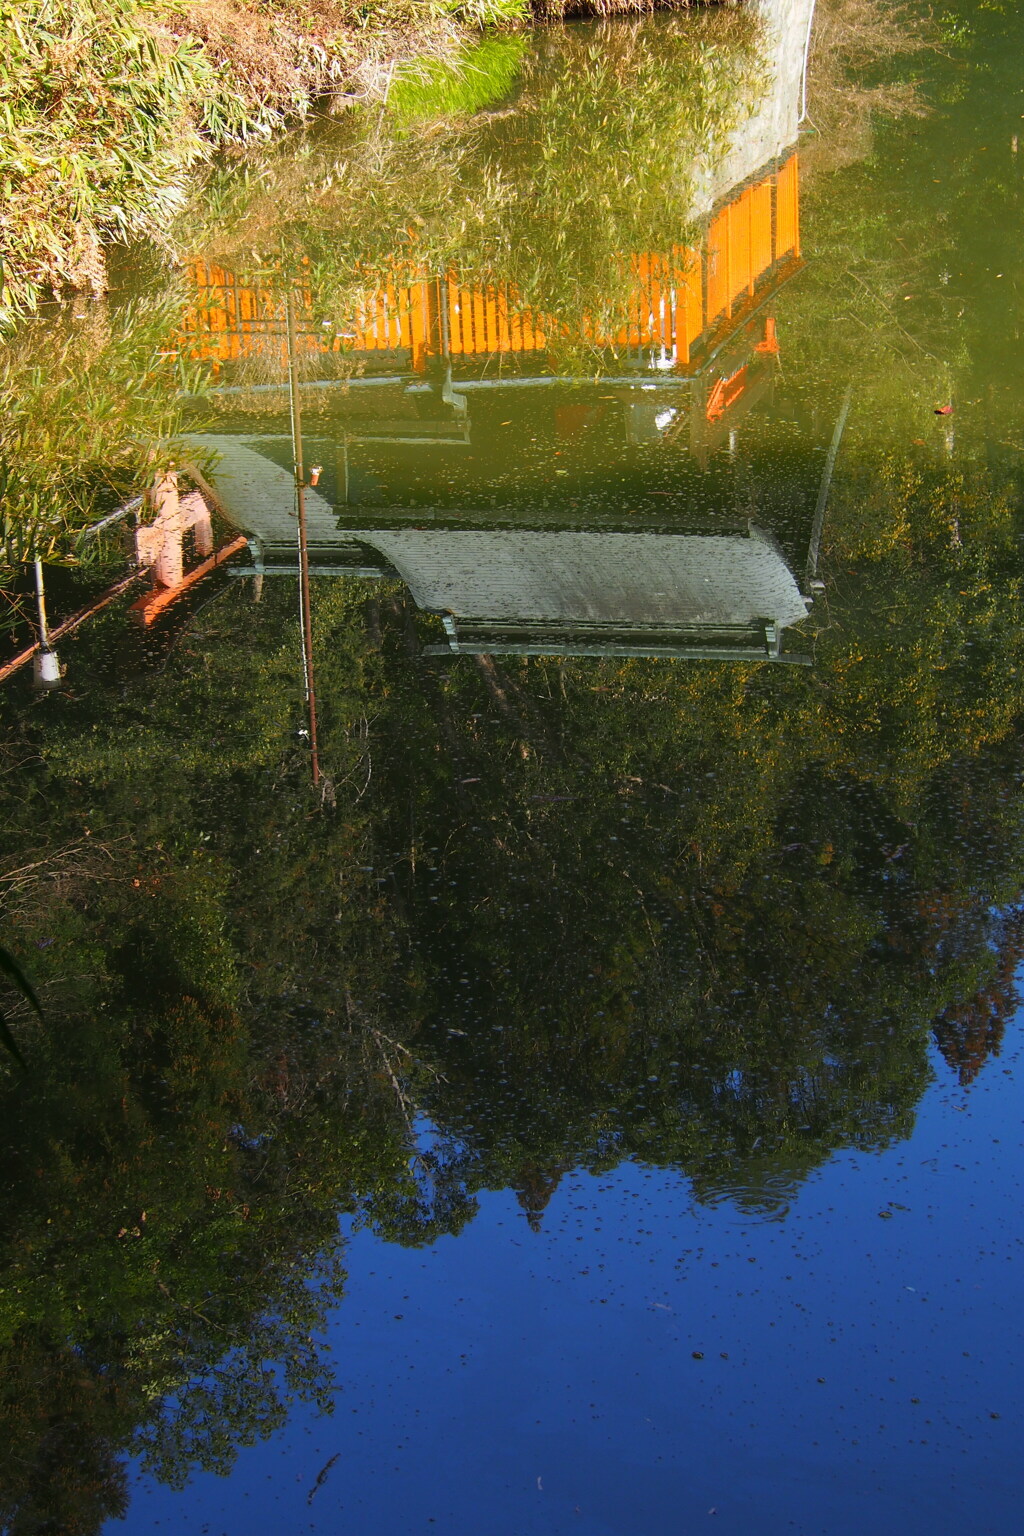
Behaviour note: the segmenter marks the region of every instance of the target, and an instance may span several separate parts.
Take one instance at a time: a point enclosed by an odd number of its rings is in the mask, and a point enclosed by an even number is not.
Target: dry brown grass
[[[184,0],[178,12],[168,14],[165,24],[171,34],[196,38],[252,104],[293,119],[304,117],[315,100],[330,95],[336,102],[385,98],[395,66],[416,58],[447,53],[464,41],[474,16],[471,2],[457,18],[427,0],[378,0],[370,7],[355,0],[319,0],[314,9],[307,0]],[[559,20],[568,17],[643,14],[662,9],[682,10],[742,4],[742,0],[529,0],[529,9],[537,21]]]
[[[729,5],[743,2],[741,0],[532,0],[532,10],[539,20],[565,19],[570,17],[650,14],[657,10],[682,10],[718,4]]]
[[[874,120],[877,114],[923,115],[926,109],[919,90],[913,82],[864,83],[864,74],[891,61],[935,46],[938,37],[932,24],[909,6],[889,0],[818,0],[809,66],[808,126],[815,130],[802,145],[802,171],[805,184],[812,176],[863,160],[871,151]]]
[[[400,30],[386,24],[372,29],[356,26],[351,5],[324,0],[313,9],[301,0],[284,0],[273,4],[258,0],[186,0],[177,14],[169,14],[166,24],[170,33],[199,40],[208,56],[229,75],[237,91],[254,107],[290,120],[305,117],[315,100],[329,94],[338,98],[385,93],[386,62],[458,43],[462,32],[454,24],[427,13],[418,16],[410,5]]]

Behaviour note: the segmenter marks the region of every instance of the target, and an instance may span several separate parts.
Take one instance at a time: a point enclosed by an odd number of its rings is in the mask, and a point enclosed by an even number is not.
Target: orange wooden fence
[[[702,348],[770,286],[773,275],[799,257],[799,166],[795,153],[777,170],[741,191],[715,213],[700,244],[626,256],[634,280],[625,323],[613,336],[584,316],[581,335],[598,348],[657,351],[664,365],[684,370],[698,360]],[[372,292],[364,308],[335,327],[315,326],[311,293],[299,288],[300,346],[305,351],[389,355],[396,365],[422,371],[432,357],[479,358],[505,354],[545,354],[552,338],[569,333],[559,317],[536,313],[521,304],[512,285],[464,286],[453,273],[441,279],[396,266],[392,275]],[[287,362],[281,305],[270,290],[243,285],[231,272],[200,260],[193,265],[198,300],[186,317],[180,344],[194,358],[224,363],[265,353],[269,372],[281,373]]]

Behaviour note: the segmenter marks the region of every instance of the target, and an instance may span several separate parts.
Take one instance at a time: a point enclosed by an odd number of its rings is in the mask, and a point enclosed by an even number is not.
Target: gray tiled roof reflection
[[[225,435],[191,434],[186,441],[217,452],[218,461],[214,476],[215,487],[228,512],[245,532],[272,543],[289,543],[295,540],[295,481],[292,471],[276,464],[241,440]],[[328,544],[338,541],[336,513],[330,503],[313,488],[306,491],[306,514],[310,540]]]
[[[741,625],[768,618],[785,627],[806,617],[807,605],[776,541],[764,531],[752,526],[749,535],[671,535],[573,531],[347,530],[347,536],[376,548],[401,575],[420,608],[449,612],[463,619],[576,621],[582,624]]]

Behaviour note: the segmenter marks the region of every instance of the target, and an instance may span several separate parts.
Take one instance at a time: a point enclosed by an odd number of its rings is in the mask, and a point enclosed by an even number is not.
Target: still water
[[[864,32],[866,8],[791,3],[491,39],[454,68],[400,76],[389,101],[222,167],[199,189],[168,254],[133,251],[109,306],[39,321],[19,343],[28,391],[45,354],[72,461],[100,419],[110,446],[173,439],[181,489],[205,494],[223,563],[159,612],[133,587],[61,640],[62,686],[39,695],[23,670],[4,685],[3,935],[36,981],[45,1019],[9,1009],[30,1073],[4,1069],[0,1246],[0,1525],[5,1532],[585,1536],[1012,1532],[1020,1519],[1021,1344],[1015,1281],[1023,1239],[1018,976],[1024,945],[1020,155],[1024,22],[1016,5],[953,3],[921,30]],[[319,784],[311,786],[292,475],[294,403],[301,407]],[[83,568],[47,571],[57,619],[121,579],[125,557],[117,523],[94,536]],[[151,387],[164,361],[179,372],[177,394]]]

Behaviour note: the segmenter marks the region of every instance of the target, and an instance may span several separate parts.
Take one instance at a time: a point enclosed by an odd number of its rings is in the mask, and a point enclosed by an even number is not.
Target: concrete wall
[[[725,153],[704,167],[696,168],[697,180],[693,209],[696,216],[703,216],[734,187],[753,177],[758,170],[796,145],[803,106],[804,70],[809,31],[812,26],[816,0],[748,0],[748,6],[759,15],[763,29],[761,46],[765,62],[763,86],[752,93],[742,119],[730,137]]]

